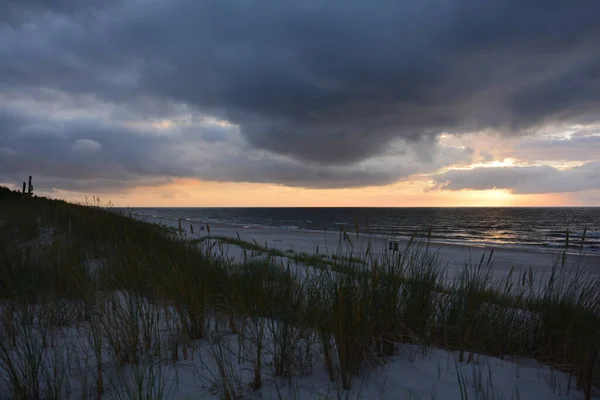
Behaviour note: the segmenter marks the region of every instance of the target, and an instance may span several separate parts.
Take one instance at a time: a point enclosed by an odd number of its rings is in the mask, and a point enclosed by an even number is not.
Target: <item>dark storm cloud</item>
[[[0,132],[0,182],[18,182],[32,172],[36,175],[37,188],[47,190],[54,188],[82,191],[89,193],[120,190],[134,186],[166,183],[177,177],[201,177],[208,180],[223,181],[273,183],[299,187],[322,188],[337,188],[387,184],[414,173],[432,172],[443,165],[467,162],[474,154],[470,148],[449,148],[426,142],[421,142],[433,159],[429,160],[413,151],[399,148],[394,152],[368,162],[342,166],[305,163],[292,158],[250,148],[235,127],[197,116],[178,121],[176,115],[171,115],[176,122],[170,127],[161,127],[160,121],[150,120],[144,121],[131,110],[126,111],[109,107],[102,103],[87,104],[85,99],[79,99],[85,105],[79,109],[57,98],[53,101],[49,94],[39,94],[44,102],[24,101],[24,109],[45,108],[46,101],[55,104],[53,112],[59,115],[65,112],[71,113],[68,120],[42,115],[34,117],[24,111],[0,114],[5,126],[12,126],[18,128]],[[91,118],[85,112],[90,106],[101,115],[108,115],[105,119]],[[178,107],[164,106],[173,110]]]
[[[433,189],[458,190],[468,189],[475,190],[498,189],[508,189],[517,194],[536,194],[583,191],[600,189],[600,175],[598,171],[600,167],[600,162],[591,162],[570,169],[560,170],[550,166],[506,167],[482,167],[469,170],[453,170],[433,176],[434,184]]]
[[[0,22],[18,25],[29,22],[39,16],[48,14],[84,17],[89,17],[93,16],[94,11],[100,8],[106,7],[121,0],[24,0],[3,0],[0,4]]]
[[[67,96],[90,96],[146,118],[169,117],[177,106],[237,123],[249,149],[271,153],[269,161],[257,164],[250,157],[237,175],[225,168],[230,178],[316,187],[332,187],[387,183],[418,169],[407,165],[395,166],[396,172],[365,169],[360,163],[388,154],[398,141],[408,148],[430,142],[432,158],[437,135],[492,128],[518,133],[551,122],[592,122],[599,119],[600,94],[598,77],[600,28],[600,5],[599,1],[521,0],[445,0],[374,3],[365,1],[323,2],[305,0],[293,2],[163,0],[94,2],[58,1],[9,1],[0,35],[0,91],[24,91],[42,87],[62,92]],[[128,173],[167,176],[202,176],[206,171],[152,152],[158,138],[132,136],[127,131],[81,135],[104,145],[100,154],[128,147],[128,141],[135,141],[139,148],[118,164]],[[60,151],[48,143],[47,163],[61,163]],[[63,168],[66,178],[73,168]],[[195,144],[192,134],[186,143]]]
[[[588,115],[592,118],[597,118],[597,108],[600,103],[600,66],[598,57],[591,65],[577,65],[571,70],[550,80],[523,86],[509,100],[509,106],[515,117],[514,122],[518,125],[528,126],[541,122],[546,118],[554,118],[558,120],[581,117]]]

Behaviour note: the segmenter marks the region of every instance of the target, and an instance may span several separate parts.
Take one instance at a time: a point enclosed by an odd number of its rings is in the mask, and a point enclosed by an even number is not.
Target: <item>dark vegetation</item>
[[[253,388],[262,386],[266,341],[274,347],[268,357],[275,376],[289,377],[304,371],[311,347],[319,349],[320,361],[330,376],[348,390],[359,373],[395,354],[407,344],[456,350],[459,362],[472,362],[476,353],[503,358],[533,358],[571,374],[577,387],[589,398],[600,383],[600,288],[598,277],[561,263],[560,257],[544,277],[533,276],[530,270],[515,271],[500,280],[492,279],[488,257],[465,265],[463,272],[449,279],[436,255],[414,240],[399,252],[387,254],[356,254],[314,255],[282,251],[234,239],[220,237],[187,242],[167,227],[142,222],[102,207],[95,200],[84,206],[22,194],[0,187],[0,376],[14,399],[63,398],[67,384],[57,379],[61,364],[53,357],[55,375],[43,375],[49,361],[36,354],[53,339],[54,326],[80,326],[91,346],[89,382],[84,392],[90,397],[98,397],[109,390],[107,366],[112,362],[122,365],[141,365],[146,356],[160,353],[162,331],[156,328],[166,310],[172,310],[175,322],[168,328],[190,343],[201,340],[210,341],[215,319],[253,344]],[[217,243],[228,243],[269,256],[237,264],[214,256]],[[219,367],[216,379],[222,398],[235,398],[237,387],[217,349],[214,353]],[[152,391],[147,380],[128,389],[131,396]],[[167,362],[175,363],[185,349],[184,342],[177,342]],[[114,293],[127,294],[125,301],[117,302]],[[288,257],[290,263],[283,266],[277,257]],[[154,392],[149,398],[164,397],[164,392]],[[151,304],[160,311],[147,311],[147,304]]]

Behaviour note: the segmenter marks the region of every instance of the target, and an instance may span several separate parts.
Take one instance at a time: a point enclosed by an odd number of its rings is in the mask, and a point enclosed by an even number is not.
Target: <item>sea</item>
[[[179,219],[193,223],[238,225],[240,229],[253,227],[276,228],[286,230],[331,231],[339,232],[342,228],[349,232],[360,232],[399,238],[428,237],[435,242],[531,248],[546,250],[566,247],[568,235],[569,251],[574,250],[600,254],[600,207],[564,208],[466,208],[132,208],[127,210],[137,213],[140,217],[156,222]]]

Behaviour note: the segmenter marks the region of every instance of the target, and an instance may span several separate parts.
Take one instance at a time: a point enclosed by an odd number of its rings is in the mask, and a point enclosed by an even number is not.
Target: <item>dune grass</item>
[[[236,246],[248,252],[271,256],[272,257],[285,257],[298,263],[309,265],[318,268],[332,268],[344,266],[349,267],[355,264],[359,264],[366,265],[366,260],[362,257],[357,257],[346,254],[331,254],[323,253],[319,254],[317,250],[314,254],[303,252],[299,252],[291,248],[284,251],[276,248],[270,248],[266,245],[261,245],[255,241],[251,242],[246,241],[236,238],[214,235],[210,235],[195,239],[188,241],[193,244],[197,244],[201,246],[207,242],[216,243],[223,245],[231,245]]]
[[[400,352],[403,346],[436,347],[458,352],[458,362],[471,363],[475,353],[502,358],[534,358],[571,375],[576,387],[589,398],[600,383],[600,283],[598,276],[557,261],[542,278],[526,270],[512,272],[504,278],[491,277],[491,256],[465,264],[460,274],[450,278],[443,264],[422,242],[412,241],[399,251],[374,255],[370,249],[326,255],[285,252],[237,239],[213,237],[209,240],[186,241],[168,229],[104,209],[96,200],[85,206],[60,201],[27,197],[0,187],[0,377],[12,398],[24,399],[78,397],[168,398],[178,377],[166,379],[160,365],[172,365],[199,357],[198,343],[208,344],[206,356],[217,368],[203,375],[221,398],[233,399],[246,389],[231,363],[248,363],[252,391],[263,387],[268,370],[272,380],[307,374],[319,363],[331,381],[339,382],[341,392],[353,387],[356,377]],[[213,256],[218,241],[268,256],[239,263]],[[223,333],[237,334],[235,357]],[[70,343],[70,352],[64,352],[61,343]],[[78,364],[77,373],[66,370]]]

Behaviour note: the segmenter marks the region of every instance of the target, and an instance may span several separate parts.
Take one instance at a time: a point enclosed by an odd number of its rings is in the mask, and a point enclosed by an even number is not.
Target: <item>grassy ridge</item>
[[[266,357],[275,376],[288,377],[305,372],[313,348],[319,348],[320,361],[332,380],[339,381],[344,390],[351,388],[357,374],[397,353],[405,343],[456,350],[461,362],[471,362],[475,353],[503,357],[531,357],[570,373],[577,385],[589,398],[595,385],[600,385],[600,281],[559,263],[549,267],[550,278],[542,280],[527,271],[516,280],[514,274],[500,280],[492,279],[489,257],[465,265],[464,270],[449,284],[440,261],[423,246],[413,242],[399,253],[379,256],[350,254],[330,256],[278,251],[253,243],[223,238],[211,238],[271,256],[238,264],[213,256],[216,240],[184,241],[164,227],[141,222],[91,204],[86,206],[41,198],[29,198],[0,187],[0,294],[2,327],[0,331],[0,375],[14,399],[62,398],[69,384],[58,379],[61,364],[53,358],[56,374],[46,378],[37,351],[53,340],[56,327],[76,327],[90,344],[87,395],[94,398],[111,392],[115,386],[126,386],[131,397],[167,397],[166,389],[147,382],[156,371],[143,360],[168,351],[162,362],[173,363],[186,356],[186,344],[198,340],[214,342],[214,324],[222,325],[251,345],[252,351],[246,356],[253,366],[252,388],[261,388]],[[236,398],[240,389],[232,370],[228,368],[219,344],[210,350],[218,366],[214,380],[222,398]],[[128,385],[125,373],[107,382],[110,368],[142,368],[135,385]],[[266,343],[272,343],[271,355],[265,355]],[[278,257],[287,257],[288,264],[282,265]],[[310,264],[311,274],[304,273]],[[167,335],[170,345],[163,344]]]
[[[263,246],[254,241],[250,242],[239,239],[224,236],[210,235],[197,239],[193,239],[188,242],[200,245],[208,241],[216,241],[216,243],[236,246],[244,250],[274,257],[285,257],[296,262],[312,266],[318,268],[337,268],[341,266],[350,267],[354,265],[367,265],[366,261],[362,258],[355,257],[350,255],[332,254],[311,254],[304,252],[298,252],[293,249],[288,249],[284,251],[274,248],[270,248],[265,245]]]

